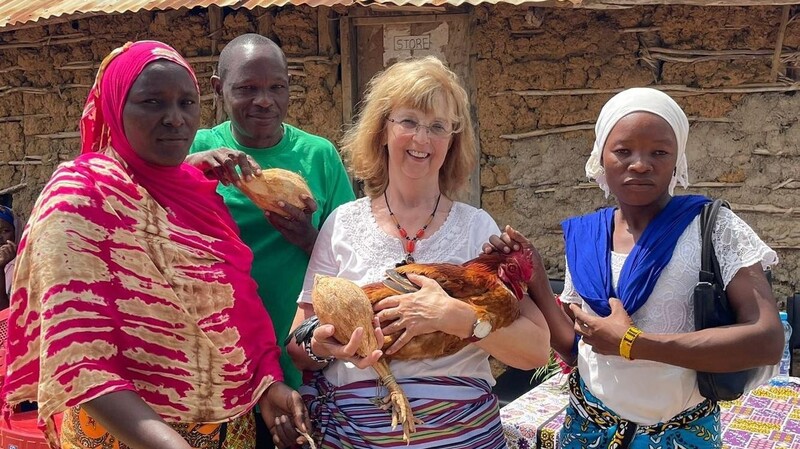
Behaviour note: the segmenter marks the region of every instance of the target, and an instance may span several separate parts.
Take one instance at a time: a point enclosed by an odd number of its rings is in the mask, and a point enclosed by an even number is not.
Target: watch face
[[[479,320],[475,325],[473,331],[473,335],[478,338],[484,338],[489,335],[492,330],[492,324],[488,321]]]

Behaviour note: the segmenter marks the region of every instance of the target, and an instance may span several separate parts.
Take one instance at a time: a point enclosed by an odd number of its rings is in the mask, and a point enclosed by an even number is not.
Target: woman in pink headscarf
[[[274,332],[264,332],[264,323],[270,323],[249,273],[253,255],[238,237],[238,230],[212,183],[201,172],[183,163],[199,124],[199,92],[195,76],[187,62],[172,48],[159,42],[140,41],[115,50],[102,62],[81,119],[82,155],[58,168],[37,201],[20,244],[10,310],[6,381],[2,397],[11,407],[25,400],[38,400],[39,422],[53,447],[58,446],[52,415],[64,411],[61,440],[62,447],[200,448],[245,446],[251,428],[245,418],[256,403],[280,446],[304,441],[292,431],[310,428],[300,396],[283,383]]]

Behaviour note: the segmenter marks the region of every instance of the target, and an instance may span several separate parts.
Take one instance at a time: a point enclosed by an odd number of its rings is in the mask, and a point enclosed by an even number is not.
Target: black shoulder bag
[[[712,234],[720,206],[729,207],[728,203],[718,199],[706,205],[703,209],[700,222],[702,243],[701,258],[701,269],[699,275],[699,281],[694,288],[693,295],[695,326],[696,330],[735,324],[736,316],[729,303],[724,289],[719,266],[713,246]],[[697,379],[700,393],[705,397],[713,401],[721,401],[734,400],[742,395],[749,380],[755,369],[726,373],[717,373],[697,372]]]

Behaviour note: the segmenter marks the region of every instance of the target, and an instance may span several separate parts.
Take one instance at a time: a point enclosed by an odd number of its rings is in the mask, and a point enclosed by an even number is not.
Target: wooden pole
[[[219,36],[221,35],[224,28],[224,23],[222,9],[217,5],[210,5],[208,9],[209,25],[209,35],[211,39],[211,56],[218,56],[218,52]],[[217,124],[222,123],[225,119],[224,103],[217,97],[216,93],[213,93],[213,102],[215,117],[215,123]],[[216,75],[216,66],[212,71]]]
[[[782,9],[782,15],[772,61],[771,78],[772,82],[776,82],[780,71],[781,63],[781,55],[784,39],[789,18],[791,6],[786,4]]]
[[[330,57],[332,57],[338,53],[336,30],[334,25],[335,17],[335,13],[329,7],[321,6],[317,8],[318,20],[318,54]]]
[[[252,10],[256,14],[257,26],[257,33],[261,35],[266,37],[270,37],[271,30],[273,22],[273,17],[272,12],[267,9],[263,7],[257,7]]]
[[[352,122],[354,111],[354,92],[355,82],[353,70],[355,66],[353,62],[354,55],[353,40],[353,30],[350,17],[346,16],[341,16],[340,21],[341,68],[342,88],[342,114],[343,124],[348,125]]]
[[[0,195],[14,193],[23,189],[27,187],[27,183],[22,182],[24,183],[17,184],[0,190]]]

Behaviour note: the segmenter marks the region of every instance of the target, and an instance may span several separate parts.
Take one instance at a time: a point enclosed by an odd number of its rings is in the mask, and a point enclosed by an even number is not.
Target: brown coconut
[[[300,195],[306,195],[310,198],[313,198],[307,183],[301,175],[288,170],[277,168],[263,169],[260,176],[254,176],[253,180],[242,182],[239,186],[243,193],[250,198],[253,203],[263,210],[285,216],[285,212],[277,203],[281,201],[302,210],[307,207]]]
[[[356,328],[361,327],[365,330],[361,345],[357,351],[358,356],[365,357],[380,347],[372,330],[374,326],[373,321],[374,315],[371,303],[365,292],[353,282],[346,279],[328,276],[316,275],[312,292],[312,301],[315,312],[322,324],[333,324],[335,328],[334,338],[342,344],[346,344]]]

